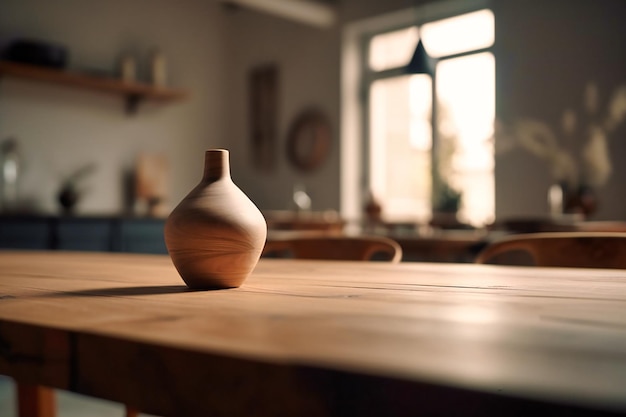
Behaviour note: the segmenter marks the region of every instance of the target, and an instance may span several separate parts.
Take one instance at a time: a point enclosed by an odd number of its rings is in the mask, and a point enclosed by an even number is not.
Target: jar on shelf
[[[121,79],[125,82],[132,82],[136,81],[137,75],[137,66],[135,58],[131,54],[126,54],[121,58],[120,65],[120,71]]]
[[[154,51],[151,57],[150,68],[150,72],[151,82],[154,86],[161,87],[166,85],[167,72],[165,59],[163,55],[160,51]]]

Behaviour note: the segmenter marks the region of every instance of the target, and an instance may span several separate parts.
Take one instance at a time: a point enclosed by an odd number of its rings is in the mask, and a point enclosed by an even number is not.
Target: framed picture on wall
[[[253,165],[260,171],[269,172],[273,170],[275,165],[278,127],[278,92],[279,72],[276,64],[268,64],[253,68],[250,72],[249,80],[250,100],[251,157]]]

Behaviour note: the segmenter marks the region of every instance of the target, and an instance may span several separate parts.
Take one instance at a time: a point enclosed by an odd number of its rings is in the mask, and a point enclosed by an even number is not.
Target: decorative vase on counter
[[[172,261],[185,283],[191,288],[230,288],[240,286],[254,269],[259,259],[266,240],[267,230],[266,221],[258,208],[233,182],[230,174],[229,151],[222,149],[211,149],[206,151],[204,173],[201,181],[178,205],[170,214],[165,225],[165,242]]]
[[[598,210],[598,199],[596,191],[591,187],[582,185],[575,188],[569,187],[565,184],[554,184],[549,188],[548,195],[548,200],[551,212],[554,215],[564,214],[571,215],[577,215],[587,220]]]
[[[585,186],[581,186],[573,192],[568,192],[566,195],[565,206],[564,208],[566,213],[580,213],[587,221],[596,212],[599,204],[596,192],[592,187]]]
[[[63,215],[69,215],[73,214],[76,205],[79,199],[79,194],[73,186],[67,186],[60,189],[57,195],[58,201],[61,206]]]

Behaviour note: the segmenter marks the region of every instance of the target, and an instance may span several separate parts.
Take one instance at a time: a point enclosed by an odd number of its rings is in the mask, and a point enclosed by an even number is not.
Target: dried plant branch
[[[626,118],[626,86],[621,86],[614,93],[609,103],[607,113],[603,123],[589,122],[588,126],[580,126],[575,112],[569,108],[564,111],[561,124],[562,131],[565,138],[571,138],[578,134],[586,135],[586,141],[580,156],[580,164],[578,164],[572,153],[560,144],[557,135],[549,125],[543,122],[531,119],[526,119],[516,122],[510,127],[500,121],[496,122],[494,133],[496,140],[496,152],[508,151],[518,146],[538,157],[547,161],[550,165],[552,175],[555,180],[573,189],[586,186],[597,187],[604,185],[608,180],[612,172],[612,166],[608,142],[608,134],[616,129]],[[599,94],[596,84],[589,83],[585,90],[583,106],[588,115],[597,120],[595,114],[599,112]]]

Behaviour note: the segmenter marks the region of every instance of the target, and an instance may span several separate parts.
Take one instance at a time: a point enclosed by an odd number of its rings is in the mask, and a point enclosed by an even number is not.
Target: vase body
[[[257,207],[233,182],[230,175],[229,152],[222,149],[206,150],[204,173],[202,180],[178,205],[170,214],[165,224],[165,242],[172,261],[185,283],[191,288],[230,288],[240,286],[253,270],[259,259],[266,240],[267,228],[266,221]]]

